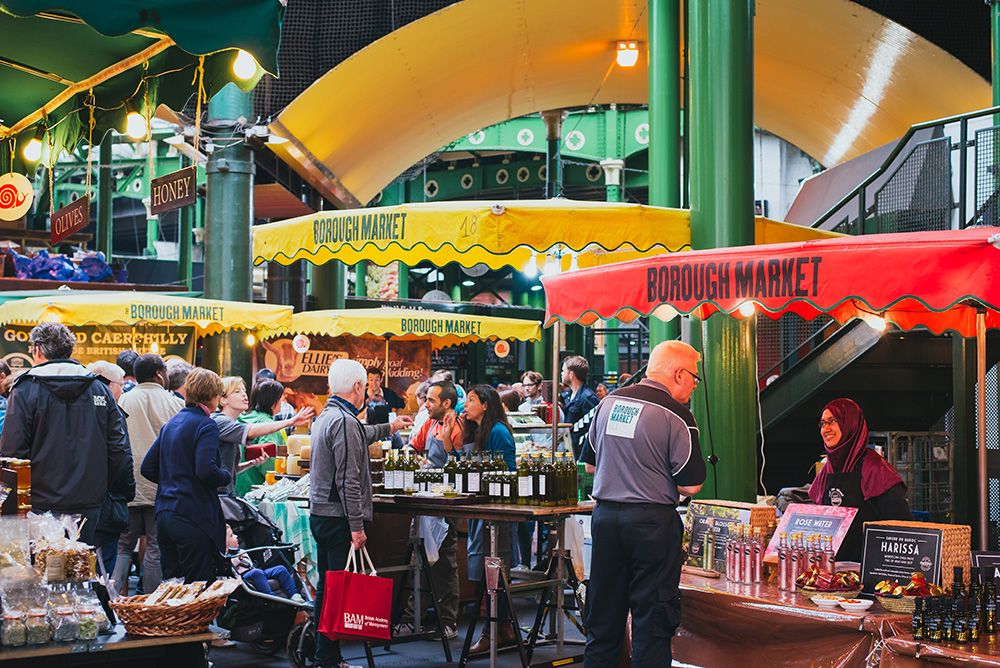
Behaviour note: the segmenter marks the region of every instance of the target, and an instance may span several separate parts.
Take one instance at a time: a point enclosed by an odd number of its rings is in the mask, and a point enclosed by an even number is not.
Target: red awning
[[[975,228],[957,231],[872,235],[796,243],[679,252],[544,277],[548,323],[557,318],[566,322],[586,324],[615,317],[627,322],[655,311],[665,319],[675,312],[704,318],[720,310],[740,318],[739,306],[753,300],[758,312],[775,318],[790,311],[810,320],[825,312],[839,321],[881,317],[905,330],[921,325],[938,334],[949,329],[969,338],[976,335],[976,303],[987,307],[986,327],[1000,327],[1000,228]]]

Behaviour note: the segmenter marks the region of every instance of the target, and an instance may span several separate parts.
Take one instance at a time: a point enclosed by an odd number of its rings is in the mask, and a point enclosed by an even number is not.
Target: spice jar
[[[88,605],[82,605],[77,607],[76,638],[80,640],[92,640],[97,637],[98,627],[98,622],[95,614],[95,610],[94,606]]]
[[[0,642],[5,646],[20,646],[25,644],[26,638],[26,633],[22,613],[18,611],[8,611],[3,614],[2,628],[0,628]]]
[[[46,610],[42,609],[33,609],[28,612],[27,620],[25,624],[26,629],[27,643],[34,645],[47,644],[51,639],[51,628],[48,622]]]
[[[71,641],[76,639],[77,625],[75,613],[73,607],[65,606],[57,609],[57,615],[53,635],[53,639],[58,642],[63,641]]]

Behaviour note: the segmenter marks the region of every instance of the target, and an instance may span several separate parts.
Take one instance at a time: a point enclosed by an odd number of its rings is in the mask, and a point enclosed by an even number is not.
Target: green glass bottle
[[[403,467],[403,488],[404,492],[410,491],[410,494],[415,487],[415,481],[414,479],[418,466],[413,450],[407,452]]]
[[[478,453],[470,459],[468,471],[468,492],[472,494],[482,494],[481,484],[482,468],[481,453]]]
[[[517,468],[518,478],[518,503],[522,505],[530,505],[533,494],[533,481],[530,464],[530,456],[525,452],[522,456]]]
[[[468,462],[466,453],[462,452],[459,456],[459,460],[457,464],[457,486],[456,491],[460,493],[467,494],[468,492]]]
[[[545,458],[539,457],[540,467],[539,475],[540,485],[540,505],[551,507],[557,505],[558,497],[558,488],[556,471],[555,466],[551,463],[550,458]]]
[[[396,450],[391,450],[387,453],[383,468],[383,484],[385,494],[396,494],[395,480],[396,466]]]
[[[452,486],[457,491],[456,483],[457,467],[457,462],[454,453],[450,453],[444,468],[444,475],[445,483]]]

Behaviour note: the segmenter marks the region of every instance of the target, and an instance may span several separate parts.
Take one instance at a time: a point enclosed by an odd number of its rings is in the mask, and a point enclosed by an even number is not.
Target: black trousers
[[[316,542],[319,579],[314,607],[314,619],[318,620],[322,609],[325,584],[325,575],[327,571],[345,570],[351,542],[351,531],[347,518],[310,515],[310,528]],[[332,640],[322,633],[317,631],[315,661],[317,668],[332,668],[343,660],[339,641]]]
[[[671,640],[679,625],[681,612],[679,582],[683,560],[681,523],[674,507],[655,504],[632,504],[598,501],[592,516],[592,550],[591,571],[584,616],[588,633],[584,657],[584,668],[602,668],[619,665],[628,612],[632,611],[632,668],[661,667],[671,665]]]
[[[156,514],[157,531],[163,579],[182,577],[188,583],[199,581],[213,581],[215,577],[215,555],[218,551],[214,540],[210,537],[198,526],[186,517],[173,511],[162,510]]]

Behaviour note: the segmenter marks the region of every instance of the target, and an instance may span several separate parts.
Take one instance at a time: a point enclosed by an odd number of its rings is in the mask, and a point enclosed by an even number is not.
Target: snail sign
[[[30,209],[33,202],[33,192],[31,183],[24,175],[14,172],[0,176],[0,220],[9,221],[16,221],[23,217]]]

